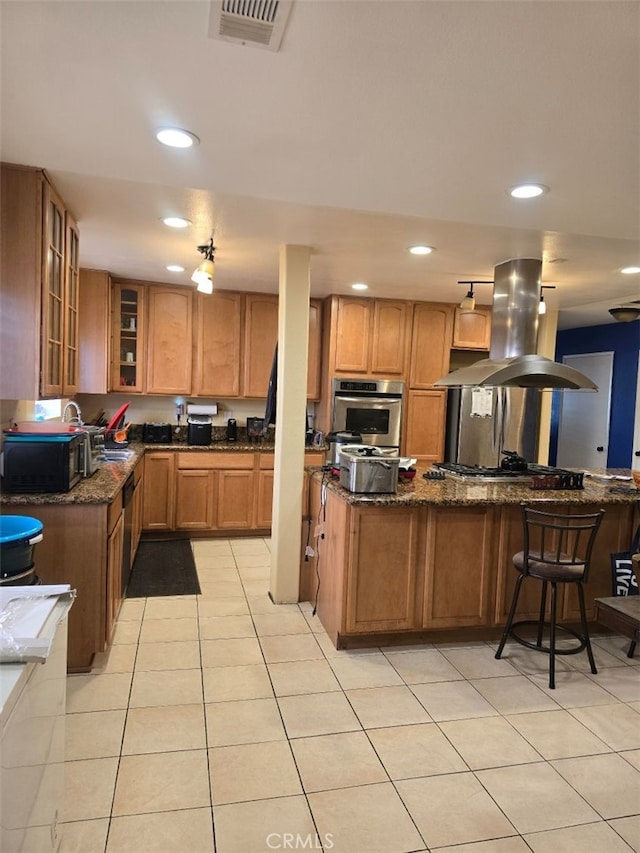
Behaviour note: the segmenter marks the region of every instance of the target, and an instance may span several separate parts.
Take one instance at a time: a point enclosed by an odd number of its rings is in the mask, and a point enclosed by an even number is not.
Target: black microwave
[[[64,434],[5,434],[0,469],[3,490],[7,492],[28,493],[43,493],[66,492],[78,483],[82,476],[85,438],[83,434],[68,435]]]

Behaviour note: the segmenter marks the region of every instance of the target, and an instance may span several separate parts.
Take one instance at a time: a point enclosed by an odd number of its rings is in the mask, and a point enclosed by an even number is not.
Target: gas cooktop
[[[558,468],[535,464],[529,464],[526,471],[512,471],[496,467],[486,467],[447,462],[435,463],[434,467],[445,471],[447,475],[454,479],[489,482],[529,482],[532,477],[544,477],[571,474],[571,472]]]

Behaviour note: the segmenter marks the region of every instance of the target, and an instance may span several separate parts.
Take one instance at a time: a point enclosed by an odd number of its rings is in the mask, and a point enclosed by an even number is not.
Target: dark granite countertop
[[[23,505],[42,505],[49,504],[64,505],[109,503],[115,498],[138,461],[147,452],[159,451],[186,452],[229,452],[274,453],[276,444],[267,441],[251,443],[247,441],[234,442],[216,441],[209,445],[191,445],[181,441],[165,444],[146,444],[135,441],[129,443],[125,449],[133,452],[126,461],[105,461],[91,477],[83,479],[70,492],[33,494],[29,493],[10,493],[0,492],[0,506]],[[324,453],[323,448],[307,447],[306,452]]]
[[[396,494],[354,494],[340,486],[339,480],[318,468],[311,468],[314,477],[324,477],[329,489],[337,493],[348,503],[355,506],[373,506],[406,507],[431,505],[452,506],[494,504],[518,504],[522,502],[590,504],[626,504],[640,501],[640,490],[633,489],[633,481],[615,481],[604,483],[585,476],[585,488],[580,490],[533,490],[528,483],[471,483],[449,478],[442,480],[425,480],[421,475],[431,467],[416,465],[417,473],[414,479],[400,483]],[[626,476],[630,475],[629,469],[611,469],[606,473]],[[623,492],[613,491],[612,487],[629,489]]]

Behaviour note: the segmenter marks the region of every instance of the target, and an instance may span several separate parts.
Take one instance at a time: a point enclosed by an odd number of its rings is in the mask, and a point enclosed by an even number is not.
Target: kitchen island
[[[452,479],[424,480],[422,467],[413,481],[400,484],[396,495],[352,495],[327,473],[317,469],[311,472],[309,541],[316,554],[301,561],[301,599],[317,604],[317,615],[337,648],[374,646],[383,644],[497,638],[507,616],[516,575],[511,556],[522,548],[521,501],[532,502],[549,511],[575,514],[592,512],[604,507],[606,513],[597,537],[586,594],[588,619],[595,619],[594,598],[611,595],[610,553],[628,549],[638,517],[638,491],[631,489],[620,492],[586,476],[584,490],[534,490],[526,483],[470,483]],[[540,585],[527,579],[523,584],[517,619],[537,619]],[[578,600],[573,587],[559,590],[559,618],[565,625],[579,622]]]

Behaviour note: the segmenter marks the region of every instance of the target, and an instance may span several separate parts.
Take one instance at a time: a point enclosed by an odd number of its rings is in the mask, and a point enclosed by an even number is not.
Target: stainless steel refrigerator
[[[487,467],[499,467],[503,450],[515,451],[529,462],[536,461],[540,414],[540,393],[537,389],[469,387],[448,389],[445,452],[445,461]]]

